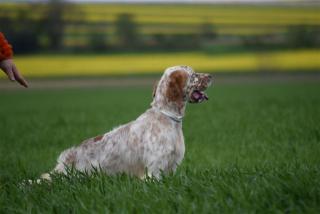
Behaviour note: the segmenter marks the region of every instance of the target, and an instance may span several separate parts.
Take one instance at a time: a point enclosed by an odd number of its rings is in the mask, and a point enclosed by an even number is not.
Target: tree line
[[[89,31],[87,35],[87,42],[85,46],[77,47],[68,47],[64,45],[65,30],[68,25],[79,25],[90,26],[85,20],[77,19],[76,23],[66,19],[64,17],[73,13],[81,16],[81,10],[74,4],[68,3],[61,0],[51,0],[44,4],[34,3],[25,7],[19,7],[15,17],[11,16],[0,8],[0,31],[4,32],[7,37],[14,46],[15,53],[30,53],[47,51],[52,52],[70,51],[83,52],[131,51],[140,50],[197,50],[202,49],[206,50],[214,47],[222,42],[223,45],[233,43],[228,40],[237,41],[234,45],[240,45],[247,48],[280,47],[314,47],[320,44],[319,37],[320,33],[319,26],[311,26],[301,25],[288,27],[287,33],[283,35],[270,35],[238,36],[235,38],[226,37],[221,39],[216,30],[215,26],[208,22],[201,23],[194,33],[172,34],[164,34],[156,33],[148,35],[143,35],[139,30],[139,24],[135,22],[132,14],[119,14],[113,24],[115,29],[116,42],[109,42],[107,34],[96,31]],[[42,14],[35,19],[31,14]],[[101,26],[107,28],[111,26]]]

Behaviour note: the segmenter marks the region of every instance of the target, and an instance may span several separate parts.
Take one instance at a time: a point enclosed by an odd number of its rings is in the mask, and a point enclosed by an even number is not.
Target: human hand
[[[12,59],[6,59],[2,61],[0,61],[0,67],[7,75],[11,81],[16,81],[20,83],[23,86],[27,88],[28,86],[27,82],[25,80],[20,74]]]

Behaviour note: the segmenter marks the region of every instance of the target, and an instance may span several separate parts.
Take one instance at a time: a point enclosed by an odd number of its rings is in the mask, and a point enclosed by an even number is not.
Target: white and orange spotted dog
[[[185,150],[184,139],[182,129],[182,121],[185,111],[186,103],[200,103],[208,98],[203,91],[212,84],[212,79],[209,74],[195,73],[190,66],[176,66],[167,68],[154,90],[153,100],[149,109],[135,120],[124,125],[122,125],[103,135],[86,140],[79,145],[66,150],[62,152],[57,161],[58,163],[52,172],[61,173],[66,173],[66,167],[72,167],[78,170],[90,172],[95,168],[99,168],[108,174],[124,173],[142,178],[149,176],[153,176],[159,179],[162,171],[165,174],[170,172],[174,172],[183,159]],[[46,173],[41,176],[41,178],[50,180],[50,174]]]

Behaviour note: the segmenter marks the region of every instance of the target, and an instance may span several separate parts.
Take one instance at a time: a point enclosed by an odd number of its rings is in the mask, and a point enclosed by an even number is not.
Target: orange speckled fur
[[[124,173],[142,178],[149,176],[160,178],[162,173],[166,174],[170,172],[174,172],[183,159],[185,150],[184,140],[181,121],[184,115],[187,102],[191,100],[189,96],[197,88],[205,89],[211,85],[211,76],[207,74],[195,73],[191,67],[185,66],[176,66],[166,69],[160,80],[155,86],[153,94],[153,100],[150,108],[135,120],[126,124],[120,126],[104,134],[90,139],[77,146],[72,147],[62,152],[57,161],[57,166],[50,172],[62,173],[66,173],[66,166],[71,166],[78,170],[83,171],[91,172],[93,168],[100,168],[108,174]],[[50,179],[50,174],[47,173],[40,176],[45,179]]]

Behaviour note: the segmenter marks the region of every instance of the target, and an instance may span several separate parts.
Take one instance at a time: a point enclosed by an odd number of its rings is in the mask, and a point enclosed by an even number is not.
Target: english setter
[[[108,174],[124,173],[142,178],[149,176],[153,176],[159,180],[162,172],[166,174],[170,172],[174,172],[183,159],[185,150],[184,139],[182,128],[182,120],[185,113],[186,103],[200,103],[209,99],[203,91],[212,84],[212,78],[210,74],[195,73],[191,67],[185,66],[174,66],[166,69],[158,84],[154,87],[153,100],[149,109],[135,120],[124,125],[122,125],[105,134],[86,140],[79,145],[68,149],[62,152],[57,161],[57,165],[52,172],[62,173],[66,173],[66,167],[72,167],[78,170],[90,172],[95,168],[99,168]],[[42,179],[50,179],[50,173],[46,173],[41,176]]]

